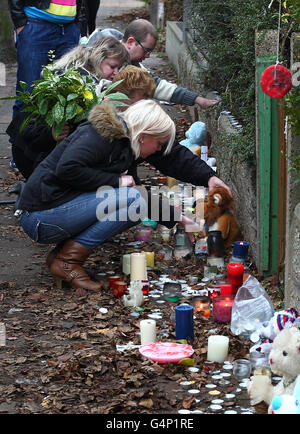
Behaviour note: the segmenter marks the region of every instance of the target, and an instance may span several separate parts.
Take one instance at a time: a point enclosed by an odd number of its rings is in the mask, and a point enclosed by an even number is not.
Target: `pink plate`
[[[168,342],[155,342],[143,345],[139,348],[140,353],[151,360],[160,363],[177,362],[185,358],[189,358],[194,352],[193,348],[187,344],[183,344]]]

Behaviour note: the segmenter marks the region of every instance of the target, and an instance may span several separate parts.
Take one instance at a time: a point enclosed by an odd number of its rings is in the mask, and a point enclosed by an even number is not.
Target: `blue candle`
[[[176,338],[177,340],[186,339],[188,338],[192,339],[194,338],[193,315],[193,306],[186,304],[182,304],[180,305],[175,307],[176,330]]]
[[[234,241],[233,257],[241,258],[245,260],[247,259],[248,255],[249,242],[243,241],[236,241],[235,243]]]

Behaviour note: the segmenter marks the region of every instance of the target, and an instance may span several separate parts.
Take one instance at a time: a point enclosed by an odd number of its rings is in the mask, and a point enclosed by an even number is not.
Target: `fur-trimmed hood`
[[[104,102],[93,107],[89,114],[88,119],[91,124],[102,137],[110,142],[116,139],[128,138],[129,134],[125,123],[118,115],[115,108],[112,103]]]

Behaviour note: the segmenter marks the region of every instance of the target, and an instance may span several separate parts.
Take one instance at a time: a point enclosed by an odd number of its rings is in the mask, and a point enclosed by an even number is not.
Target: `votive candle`
[[[151,268],[153,268],[155,264],[154,261],[154,252],[144,251],[146,252],[141,252],[145,254],[146,258],[146,265]]]
[[[194,313],[196,315],[198,313],[205,317],[209,317],[210,315],[210,298],[207,296],[195,296],[197,297],[193,297],[193,301]]]
[[[145,253],[131,253],[130,264],[130,280],[132,281],[143,280],[147,280],[146,262],[146,258]]]
[[[141,345],[145,345],[152,342],[156,342],[156,321],[151,319],[148,319],[140,321],[140,327],[141,341]]]
[[[215,362],[223,363],[227,358],[228,354],[229,342],[229,338],[225,336],[219,335],[211,335],[213,336],[209,336],[208,341],[207,360]]]
[[[233,256],[234,257],[236,257],[241,258],[245,260],[247,260],[248,256],[249,242],[245,241],[236,241],[235,243],[234,241]]]
[[[193,306],[186,304],[182,304],[175,307],[176,332],[176,340],[191,338],[192,340],[194,337],[193,311]]]
[[[109,285],[110,289],[114,289],[114,283],[118,281],[121,281],[121,277],[119,275],[115,275],[113,276],[109,276]]]
[[[129,254],[124,254],[122,258],[122,271],[125,275],[129,275],[130,273],[130,261],[131,255]]]
[[[227,267],[227,281],[232,284],[232,293],[235,294],[242,285],[243,283],[244,265],[240,263],[238,263],[230,262]]]
[[[223,323],[227,323],[231,322],[231,317],[232,309],[234,301],[234,296],[229,294],[227,295],[221,295],[213,299],[213,305],[212,309],[213,313],[213,320],[216,322]]]

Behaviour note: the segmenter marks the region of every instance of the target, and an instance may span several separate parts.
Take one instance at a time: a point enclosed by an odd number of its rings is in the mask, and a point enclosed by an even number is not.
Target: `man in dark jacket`
[[[33,81],[40,79],[40,75],[43,65],[49,64],[49,54],[50,50],[57,59],[79,43],[80,35],[86,35],[87,25],[85,15],[85,9],[82,0],[42,0],[8,0],[9,9],[13,23],[15,27],[17,55],[18,68],[17,73],[17,81],[16,92],[21,91],[20,81],[27,82],[27,90],[30,91]],[[13,116],[14,118],[23,102],[16,100],[13,110]]]

